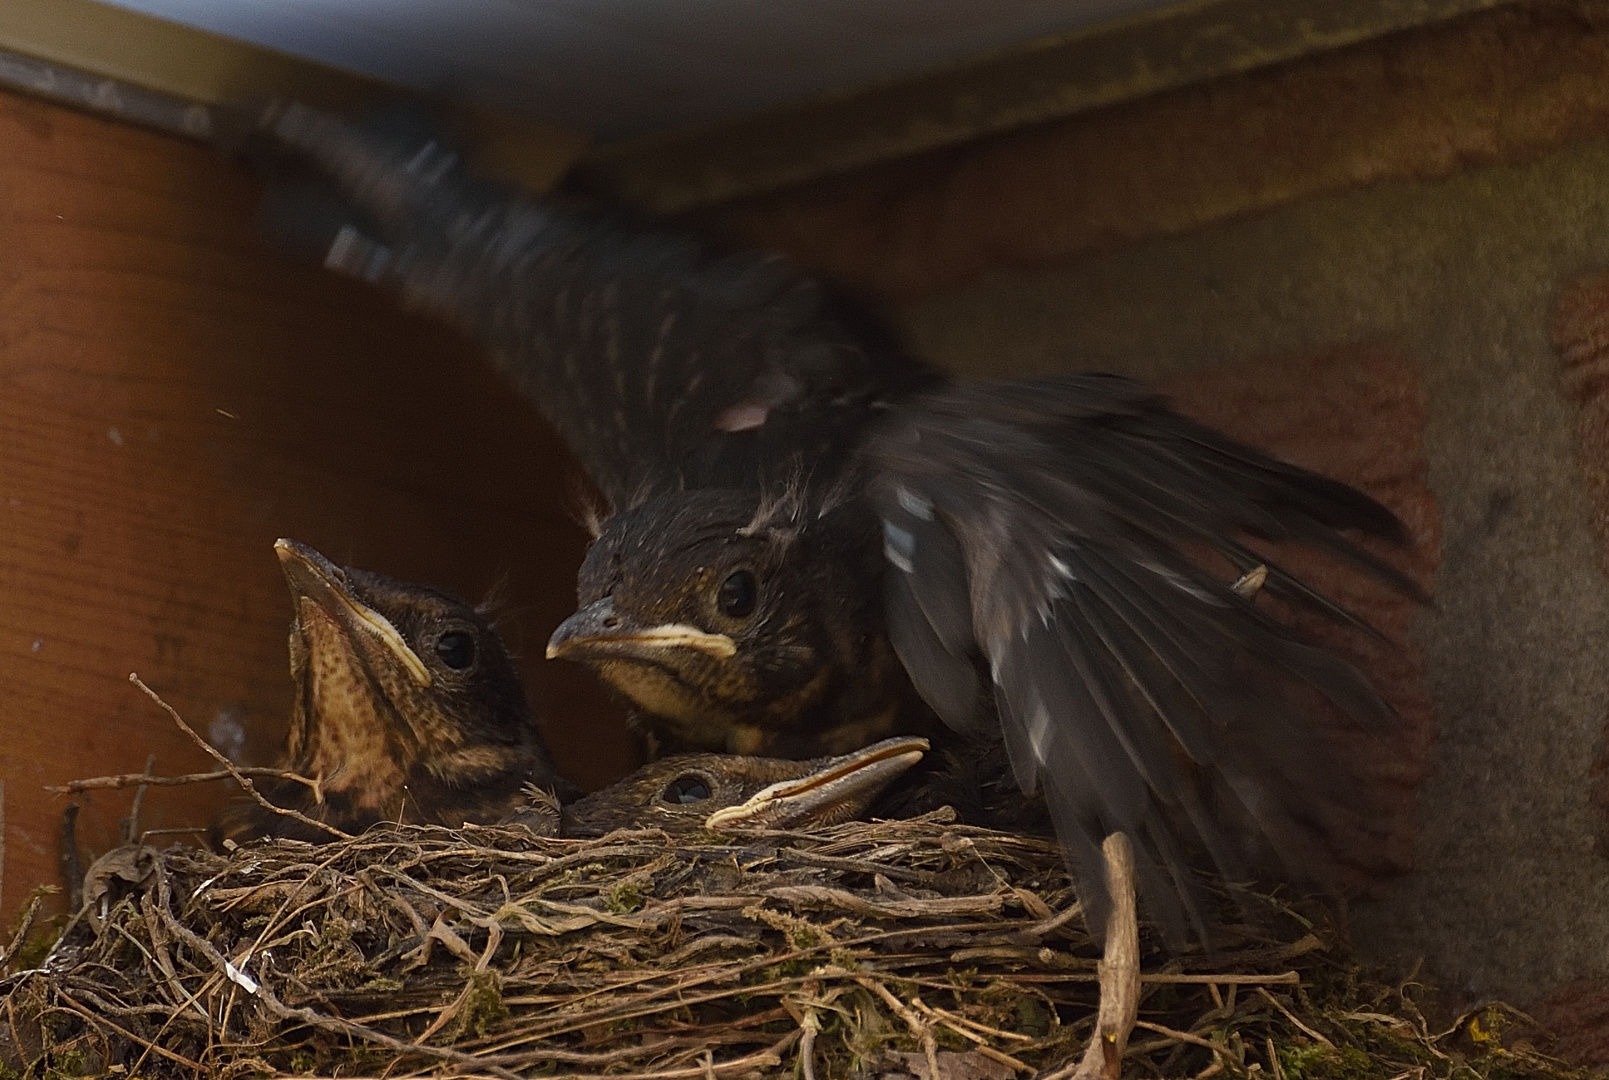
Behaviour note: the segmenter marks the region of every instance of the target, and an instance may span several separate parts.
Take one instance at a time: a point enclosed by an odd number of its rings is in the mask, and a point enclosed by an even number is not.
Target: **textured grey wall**
[[[1430,401],[1425,443],[1446,534],[1435,609],[1423,612],[1413,635],[1426,653],[1439,719],[1434,771],[1421,795],[1417,871],[1355,914],[1358,939],[1378,956],[1422,957],[1451,996],[1532,1001],[1568,979],[1609,975],[1609,862],[1593,850],[1601,821],[1588,802],[1590,769],[1601,753],[1609,686],[1609,591],[1580,478],[1575,408],[1563,397],[1548,328],[1559,290],[1581,272],[1609,266],[1609,145],[1592,142],[1524,166],[1487,168],[1443,182],[1387,184],[1288,206],[1272,213],[1034,273],[1000,273],[905,308],[899,316],[921,352],[971,374],[1017,374],[1079,368],[1123,371],[1146,379],[1347,342],[1388,341],[1418,363]]]

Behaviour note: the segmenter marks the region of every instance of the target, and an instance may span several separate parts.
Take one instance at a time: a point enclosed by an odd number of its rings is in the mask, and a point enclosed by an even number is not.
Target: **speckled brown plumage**
[[[922,739],[896,739],[855,753],[804,761],[709,753],[676,756],[653,762],[608,788],[584,797],[553,770],[505,647],[491,624],[470,605],[437,590],[330,563],[308,546],[283,539],[276,544],[297,611],[290,637],[291,670],[296,689],[284,768],[320,783],[318,793],[297,781],[282,781],[268,791],[270,801],[351,833],[383,821],[448,825],[516,822],[545,835],[589,837],[632,826],[684,833],[706,826],[714,812],[726,810],[733,824],[790,828],[839,823],[858,815],[897,777],[919,761],[928,744]],[[215,844],[279,835],[318,843],[330,838],[324,831],[248,802],[225,810],[212,829]]]
[[[488,344],[563,434],[615,510],[581,570],[581,609],[554,634],[548,653],[584,660],[633,703],[645,728],[702,747],[799,756],[897,731],[937,732],[937,720],[968,737],[1001,740],[1016,785],[1044,797],[1096,926],[1105,896],[1099,845],[1111,831],[1134,837],[1143,892],[1176,926],[1190,914],[1187,866],[1199,856],[1238,876],[1261,844],[1274,849],[1292,875],[1334,880],[1334,837],[1372,819],[1371,793],[1353,774],[1344,744],[1307,719],[1307,702],[1324,698],[1366,731],[1394,723],[1391,709],[1356,670],[1228,587],[1229,577],[1267,563],[1266,596],[1363,632],[1364,622],[1274,561],[1269,545],[1305,546],[1417,598],[1416,583],[1354,539],[1360,533],[1400,546],[1407,535],[1392,512],[1349,486],[1273,459],[1180,416],[1152,391],[1113,376],[1068,375],[1015,383],[945,383],[827,289],[764,255],[719,256],[682,237],[499,192],[474,179],[436,137],[395,116],[356,126],[299,106],[275,106],[264,117],[265,138],[325,174],[360,213],[341,224],[326,262],[398,286],[409,301],[452,319]]]
[[[270,801],[351,832],[384,820],[452,825],[495,822],[524,802],[525,785],[557,790],[566,798],[579,793],[554,770],[510,656],[489,621],[471,605],[446,593],[360,570],[336,567],[307,546],[281,539],[276,546],[294,602],[289,659],[295,692],[284,768],[320,782],[318,794],[294,780],[277,783],[266,793]],[[244,802],[221,813],[212,832],[216,843],[273,835],[323,842],[325,832]]]

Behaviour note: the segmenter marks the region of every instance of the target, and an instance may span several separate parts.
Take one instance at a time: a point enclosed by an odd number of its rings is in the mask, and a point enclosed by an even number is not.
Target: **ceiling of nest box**
[[[1105,24],[1173,5],[1170,0],[661,0],[116,0],[118,5],[396,84],[554,123],[606,141],[706,123],[948,65],[1052,35]]]

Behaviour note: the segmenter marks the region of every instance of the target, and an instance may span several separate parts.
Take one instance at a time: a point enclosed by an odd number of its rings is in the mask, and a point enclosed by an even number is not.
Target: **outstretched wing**
[[[411,303],[452,319],[489,347],[552,422],[595,483],[617,507],[676,487],[757,487],[807,463],[813,478],[831,477],[845,463],[864,426],[884,403],[926,382],[931,376],[846,303],[775,257],[753,254],[718,257],[687,237],[508,193],[477,179],[416,114],[395,110],[356,124],[297,104],[277,104],[264,112],[258,135],[338,189],[344,205],[297,192],[275,217],[282,231],[328,241],[327,265],[399,287]]]
[[[871,494],[884,523],[889,633],[918,690],[950,725],[966,731],[998,718],[1015,778],[1025,791],[1043,790],[1081,889],[1099,918],[1105,895],[1099,846],[1110,832],[1127,831],[1137,844],[1142,889],[1174,926],[1187,916],[1200,924],[1184,869],[1204,853],[1231,874],[1245,865],[1244,824],[1261,833],[1293,870],[1321,876],[1336,832],[1367,827],[1366,792],[1332,738],[1302,708],[1303,695],[1321,694],[1365,726],[1385,725],[1393,711],[1350,664],[1299,640],[1204,565],[1213,552],[1239,573],[1266,564],[1266,590],[1339,619],[1362,623],[1248,546],[1257,540],[1311,543],[1416,595],[1414,583],[1342,535],[1346,528],[1403,542],[1403,526],[1386,508],[1346,485],[1270,458],[1171,412],[1154,394],[1123,378],[1083,375],[1016,383],[964,385],[916,396],[878,425],[865,447]]]

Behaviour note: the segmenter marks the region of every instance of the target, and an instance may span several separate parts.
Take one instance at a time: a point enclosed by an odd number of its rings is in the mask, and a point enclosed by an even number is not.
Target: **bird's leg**
[[[1132,847],[1126,834],[1115,832],[1104,841],[1103,849],[1112,904],[1106,927],[1104,955],[1097,968],[1100,992],[1098,1012],[1092,1038],[1078,1067],[1071,1074],[1071,1080],[1118,1080],[1126,1044],[1136,1019],[1140,984],[1138,931]]]

